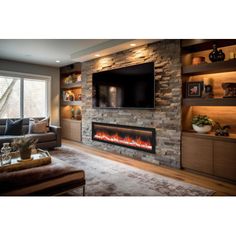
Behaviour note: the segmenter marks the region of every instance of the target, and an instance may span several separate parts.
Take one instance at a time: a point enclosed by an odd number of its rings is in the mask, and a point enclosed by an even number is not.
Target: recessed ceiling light
[[[94,56],[99,57],[100,57],[100,54],[97,54]]]
[[[60,63],[60,60],[56,60],[56,63]]]
[[[129,45],[133,47],[137,45],[135,43],[131,43],[131,44]]]

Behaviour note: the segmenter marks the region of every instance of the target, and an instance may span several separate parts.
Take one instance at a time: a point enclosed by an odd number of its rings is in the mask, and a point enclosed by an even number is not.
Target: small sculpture
[[[215,125],[216,128],[215,133],[216,136],[229,136],[229,132],[230,126],[228,125],[226,125],[222,127],[219,122],[216,122]]]
[[[209,54],[209,58],[211,62],[215,62],[218,61],[218,56],[219,52],[218,52],[216,44],[213,44],[213,51]]]
[[[222,87],[224,90],[224,98],[235,98],[236,96],[236,83],[222,83]]]
[[[220,49],[218,52],[216,44],[213,44],[213,51],[209,54],[209,58],[211,62],[224,61],[225,57],[225,56],[224,52]]]
[[[203,96],[205,98],[213,98],[214,94],[213,93],[213,80],[210,78],[205,78],[203,79],[204,83],[204,87]]]
[[[224,61],[225,57],[225,55],[223,51],[221,50],[219,50],[218,55],[218,61]]]

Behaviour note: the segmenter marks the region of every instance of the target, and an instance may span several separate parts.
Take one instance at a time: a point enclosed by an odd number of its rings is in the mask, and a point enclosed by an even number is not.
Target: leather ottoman
[[[83,187],[83,197],[85,194],[85,175],[84,171],[79,169],[60,160],[56,159],[52,157],[52,163],[47,165],[42,166],[33,168],[10,172],[5,172],[0,174],[0,195],[5,196],[45,196],[60,195],[74,188]]]

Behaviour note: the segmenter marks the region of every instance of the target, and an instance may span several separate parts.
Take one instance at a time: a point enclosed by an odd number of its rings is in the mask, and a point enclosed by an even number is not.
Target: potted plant
[[[76,111],[76,113],[75,117],[77,120],[81,120],[82,114],[81,115],[81,110],[79,107]]]
[[[12,145],[12,147],[17,148],[15,149],[19,150],[21,159],[23,160],[30,159],[31,157],[31,151],[34,147],[35,149],[35,145],[38,141],[39,140],[28,137],[21,137],[23,138],[18,138],[13,140]]]
[[[196,115],[198,116],[194,116],[192,120],[192,126],[195,131],[199,133],[207,133],[211,131],[213,124],[213,120],[209,118],[205,115]]]

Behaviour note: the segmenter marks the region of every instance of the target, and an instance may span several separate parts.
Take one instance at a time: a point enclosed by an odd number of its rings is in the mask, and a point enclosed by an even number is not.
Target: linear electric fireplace
[[[153,128],[148,128],[129,126],[102,123],[92,122],[92,140],[108,143],[112,144],[126,147],[153,153],[155,153],[155,129]]]

